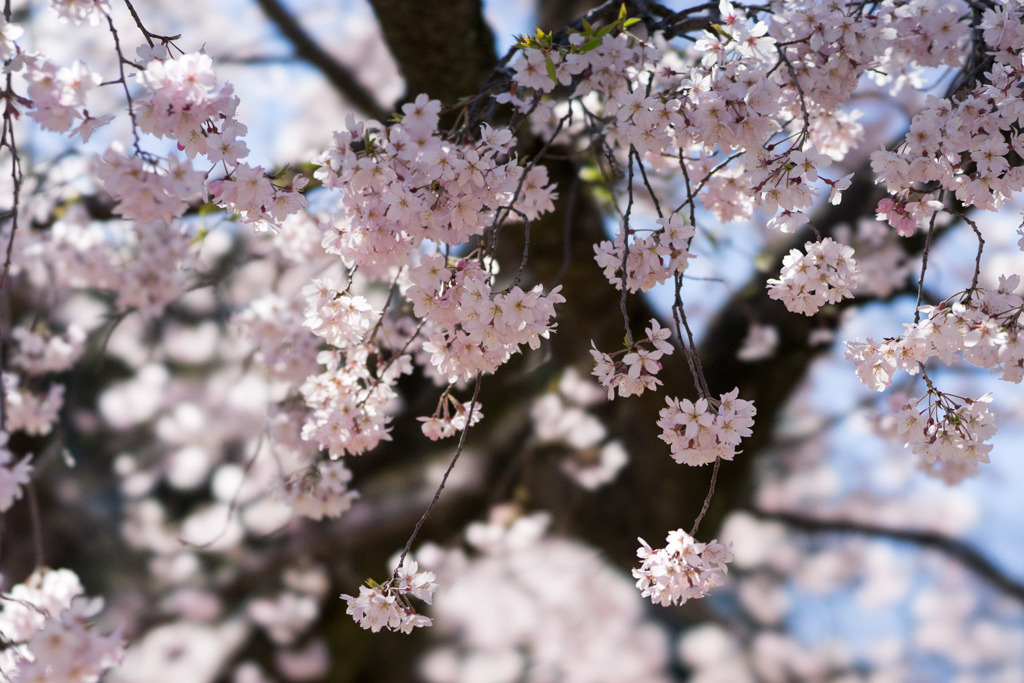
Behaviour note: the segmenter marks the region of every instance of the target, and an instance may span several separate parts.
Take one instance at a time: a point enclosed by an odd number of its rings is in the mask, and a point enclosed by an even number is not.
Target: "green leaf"
[[[553,82],[557,83],[557,73],[555,65],[550,56],[546,56],[545,59],[546,72],[549,77]]]
[[[581,168],[579,172],[579,178],[585,182],[592,183],[599,183],[603,181],[603,176],[599,167],[592,165],[588,165]]]
[[[593,27],[585,18],[581,18],[582,23],[585,30],[585,35],[590,36],[593,34]]]
[[[611,24],[611,25],[600,28],[596,34],[597,37],[602,37],[606,35],[612,31],[616,26],[615,24]]]
[[[623,28],[627,28],[640,22],[640,19],[635,17],[626,20],[623,24]]]
[[[627,17],[627,11],[625,3],[620,4],[620,9],[618,17],[618,21],[621,21]]]
[[[596,48],[603,42],[601,38],[593,38],[585,43],[580,47],[580,51],[585,53],[590,51]]]

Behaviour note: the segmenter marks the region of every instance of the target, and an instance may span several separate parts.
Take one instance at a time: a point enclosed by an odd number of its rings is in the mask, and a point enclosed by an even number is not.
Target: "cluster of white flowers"
[[[955,98],[927,97],[925,105],[913,118],[905,141],[895,150],[879,150],[871,155],[872,169],[891,194],[879,203],[879,209],[902,236],[910,236],[918,227],[924,227],[935,209],[941,207],[936,192],[924,194],[914,188],[926,185],[938,186],[966,205],[995,211],[1024,188],[1024,169],[1010,161],[1011,149],[1020,149],[1019,126],[1024,110],[1024,92],[1019,84],[1022,72],[1019,49],[1024,32],[1021,28],[1024,8],[1018,0],[1008,0],[984,9],[979,25],[992,63],[984,79],[974,82]],[[902,20],[939,27],[932,35],[944,34],[956,42],[963,43],[968,31],[956,8],[938,8],[935,19],[925,22],[910,14]],[[929,48],[936,56],[946,53],[939,44]],[[960,163],[961,157],[971,159],[969,164]]]
[[[297,514],[316,520],[339,517],[351,507],[353,501],[360,496],[358,492],[349,490],[348,485],[353,473],[340,461],[325,460],[304,470],[283,481],[281,487],[281,495]]]
[[[609,400],[614,399],[616,391],[620,397],[640,395],[646,390],[655,390],[662,382],[655,377],[662,367],[659,361],[663,356],[673,353],[673,346],[667,341],[672,332],[667,328],[662,328],[656,319],[651,318],[650,327],[645,328],[646,337],[630,346],[613,354],[605,354],[592,345],[591,355],[595,363],[595,368],[592,373],[607,390]]]
[[[1019,383],[1024,376],[1024,336],[1018,319],[1024,308],[1024,299],[1014,291],[1020,284],[1020,275],[1001,276],[996,290],[977,288],[963,295],[959,301],[920,308],[923,318],[902,335],[879,342],[873,339],[847,342],[846,358],[855,362],[857,375],[868,387],[880,392],[892,385],[894,377],[899,370],[914,376],[934,357],[950,365],[961,357],[971,364],[1000,373],[1003,380]],[[985,443],[994,433],[993,416],[986,406],[992,398],[989,394],[973,400],[946,394],[929,385],[928,393],[897,412],[898,432],[922,459],[925,471],[952,483],[976,472],[977,464],[987,462],[991,445]],[[927,397],[928,408],[920,413],[915,406]]]
[[[26,54],[24,58],[25,75],[28,82],[28,94],[34,104],[28,115],[43,128],[61,133],[66,132],[79,133],[85,142],[97,124],[105,123],[113,117],[108,116],[101,119],[91,119],[85,109],[87,93],[100,84],[102,79],[99,74],[91,72],[88,66],[82,61],[77,61],[70,67],[61,67],[49,60],[34,54]],[[71,131],[72,127],[78,119],[84,119],[83,123]]]
[[[102,674],[122,660],[124,642],[119,631],[103,634],[93,627],[92,620],[103,608],[102,598],[87,598],[77,576],[68,569],[51,570],[44,568],[36,571],[24,583],[13,586],[9,592],[0,596],[0,635],[7,646],[0,654],[0,671],[20,683],[92,683],[99,680]]]
[[[51,384],[45,395],[36,393],[20,385],[21,379],[17,373],[6,373],[3,377],[2,385],[7,403],[7,427],[9,432],[22,431],[30,435],[41,436],[49,434],[59,418],[59,414],[63,404],[65,385],[58,383]]]
[[[95,26],[110,9],[109,0],[51,0],[51,6],[58,15],[62,22],[72,22],[77,25],[86,22]]]
[[[375,310],[365,297],[346,294],[336,289],[333,281],[329,278],[318,278],[301,290],[307,301],[304,325],[332,346],[342,349],[358,344],[380,318],[380,312]]]
[[[689,251],[690,242],[696,232],[694,226],[685,223],[681,214],[675,213],[667,218],[656,221],[662,226],[650,237],[635,237],[630,241],[628,256],[624,252],[624,229],[619,232],[614,242],[604,241],[594,246],[596,263],[601,266],[608,281],[621,291],[623,284],[622,266],[625,258],[626,272],[626,288],[631,293],[638,291],[646,292],[667,280],[670,276],[683,273],[693,255]]]
[[[30,373],[38,375],[53,372],[62,372],[72,367],[84,352],[86,336],[84,330],[76,325],[71,325],[64,334],[54,334],[44,330],[37,331],[21,326],[15,327],[11,332],[11,336],[17,343],[17,351],[12,360],[12,364],[21,368]]]
[[[930,345],[918,328],[902,336],[884,340],[880,343],[870,337],[866,342],[846,341],[846,358],[855,363],[857,376],[868,387],[876,391],[881,391],[892,385],[894,374],[901,369],[911,375],[918,374],[921,364],[931,357]]]
[[[784,258],[779,279],[768,279],[769,297],[782,301],[789,311],[811,316],[827,303],[836,303],[845,298],[852,298],[852,288],[856,285],[859,274],[859,269],[853,257],[854,250],[827,237],[819,241],[805,243],[806,254],[795,248]]]
[[[305,300],[297,296],[286,299],[274,294],[269,294],[252,301],[234,317],[234,321],[246,340],[254,345],[254,360],[261,365],[271,377],[292,384],[299,384],[319,370],[316,358],[320,340],[303,324],[305,305]]]
[[[1024,376],[1024,333],[1020,321],[1020,315],[1024,310],[1024,299],[1014,292],[1021,284],[1021,275],[1014,275],[1000,277],[996,290],[977,289],[964,295],[961,300],[949,306],[922,307],[921,311],[928,316],[908,332],[907,337],[919,334],[927,343],[928,355],[937,357],[948,364],[955,360],[959,351],[966,362],[1000,373],[1003,380],[1018,384]]]
[[[410,269],[409,276],[413,283],[404,294],[413,305],[413,313],[425,321],[423,333],[426,339],[421,348],[429,355],[429,362],[439,375],[451,383],[472,378],[479,373],[493,373],[525,344],[534,349],[539,348],[541,338],[548,338],[553,327],[554,305],[564,301],[558,285],[545,295],[539,286],[527,292],[515,285],[504,291],[494,291],[490,283],[491,275],[478,260],[460,260],[450,266],[442,254],[422,255],[419,264]]]
[[[463,403],[454,398],[450,392],[445,392],[441,397],[434,414],[430,417],[421,417],[417,419],[423,422],[421,428],[425,436],[434,441],[452,436],[477,423],[484,417],[479,402],[468,404]]]
[[[660,410],[657,424],[662,430],[661,439],[670,445],[672,458],[679,463],[696,466],[714,463],[717,459],[732,460],[742,439],[750,435],[756,412],[752,401],[737,398],[738,387],[723,395],[718,400],[703,398],[693,402],[688,399],[666,398],[668,406]]]
[[[704,597],[711,589],[724,583],[727,572],[727,564],[732,558],[725,545],[714,540],[706,544],[700,543],[680,528],[667,534],[666,547],[655,550],[641,538],[637,555],[642,561],[642,566],[631,570],[643,597],[649,597],[653,603],[664,606],[684,604],[687,600]]]
[[[300,388],[309,410],[302,432],[302,438],[327,450],[333,459],[345,454],[358,455],[374,448],[383,440],[390,440],[389,415],[385,408],[398,395],[393,385],[399,375],[412,369],[406,356],[401,357],[403,362],[390,363],[377,377],[366,365],[371,351],[368,345],[360,345],[349,350],[347,354],[335,349],[320,352],[316,359],[327,367],[319,374],[309,376]]]
[[[955,396],[933,390],[915,401],[906,404],[895,415],[898,434],[902,435],[915,454],[922,456],[921,468],[951,484],[975,473],[978,463],[988,463],[992,445],[985,442],[995,434],[994,415],[987,407],[993,396],[987,393],[976,399]],[[916,405],[928,398],[927,408],[922,413]]]
[[[382,628],[409,634],[414,628],[430,626],[433,620],[417,613],[408,596],[415,597],[429,605],[437,588],[435,573],[427,571],[419,572],[416,561],[407,560],[396,572],[395,576],[383,585],[372,582],[362,586],[358,596],[340,595],[348,604],[346,613],[352,616],[362,628],[377,632]]]

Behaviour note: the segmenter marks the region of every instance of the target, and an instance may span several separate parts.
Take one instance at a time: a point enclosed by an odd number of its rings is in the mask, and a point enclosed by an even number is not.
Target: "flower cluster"
[[[51,6],[56,12],[62,22],[71,22],[75,24],[88,23],[95,26],[110,10],[109,0],[51,0]]]
[[[605,401],[606,395],[602,388],[570,367],[563,374],[558,384],[558,390],[547,393],[536,399],[530,409],[534,436],[540,444],[556,444],[565,448],[566,452],[561,462],[561,471],[576,484],[585,490],[594,491],[615,480],[622,469],[629,461],[629,455],[621,441],[608,439],[608,428],[586,408]]]
[[[437,131],[441,104],[422,95],[403,107],[400,122],[386,128],[374,122],[364,126],[349,118],[346,130],[335,134],[333,145],[324,153],[316,178],[339,195],[339,214],[323,221],[322,254],[333,256],[371,282],[391,279],[391,291],[384,306],[378,308],[365,298],[337,289],[329,277],[316,280],[302,291],[307,301],[305,326],[331,346],[317,358],[325,368],[299,387],[310,411],[302,436],[328,450],[332,457],[365,452],[389,436],[387,407],[398,395],[394,384],[400,375],[412,372],[414,361],[441,383],[453,384],[495,371],[524,345],[537,348],[553,329],[554,305],[563,301],[557,288],[545,294],[539,285],[528,291],[514,283],[501,291],[493,290],[495,265],[478,250],[451,259],[449,252],[515,216],[530,221],[553,207],[554,192],[541,165],[525,169],[510,155],[511,131],[481,125],[478,139],[452,143]],[[425,435],[439,439],[458,431],[467,419],[467,407],[443,396],[435,416],[423,418]],[[476,405],[473,422],[482,417]]]
[[[633,40],[627,32],[569,34],[568,44],[555,45],[547,36],[524,40],[524,48],[512,64],[515,89],[498,97],[530,113],[533,125],[550,130],[566,122],[560,111],[539,97],[559,84],[569,87],[571,98],[587,98],[586,111],[603,104],[602,129],[591,131],[624,157],[634,153],[655,167],[664,166],[666,157],[678,158],[690,178],[700,179],[697,199],[721,221],[749,217],[756,201],[771,219],[768,225],[789,231],[806,220],[801,212],[811,206],[821,184],[831,187],[830,201],[837,203],[852,176],[834,180],[819,176],[818,171],[846,154],[861,133],[855,115],[839,109],[857,87],[859,75],[876,68],[882,80],[892,52],[902,59],[935,63],[925,36],[910,49],[896,45],[897,32],[890,26],[904,14],[917,15],[925,10],[887,7],[869,15],[853,12],[838,3],[787,2],[769,22],[752,20],[745,11],[724,0],[719,3],[722,30],[706,31],[693,47],[698,64],[683,66],[672,52],[664,54],[650,42]],[[659,275],[657,248],[641,241],[636,250],[644,254],[631,290],[649,286]],[[636,86],[615,74],[643,72],[652,74],[647,87]],[[599,248],[602,266],[612,268],[611,253],[623,247],[609,242]],[[776,135],[786,127],[795,131],[788,144],[781,144]],[[935,13],[941,3],[921,2]],[[789,68],[778,68],[780,52]],[[958,45],[959,33],[945,46]]]
[[[101,76],[92,72],[84,62],[78,60],[70,67],[59,67],[52,62],[35,55],[27,55],[25,59],[25,77],[28,82],[28,94],[33,105],[27,114],[44,129],[62,133],[70,130],[77,119],[85,121],[74,131],[80,133],[83,140],[87,140],[97,124],[109,121],[111,117],[106,117],[102,120],[90,118],[85,108],[87,93],[101,83]]]
[[[1020,315],[1024,308],[1024,299],[1015,292],[1021,281],[1020,275],[1001,276],[997,288],[993,290],[978,288],[966,293],[957,301],[936,306],[924,306],[919,310],[925,315],[919,323],[910,326],[905,334],[878,342],[870,338],[865,342],[848,341],[846,357],[857,365],[857,376],[870,388],[880,392],[891,385],[898,369],[914,375],[922,364],[935,357],[949,365],[960,356],[969,363],[1000,373],[1003,380],[1019,383],[1024,376],[1024,333],[1019,322]]]
[[[0,669],[15,680],[54,683],[92,683],[99,680],[103,673],[120,662],[124,655],[124,642],[119,631],[103,635],[92,625],[92,619],[103,608],[102,598],[86,598],[78,577],[68,569],[50,570],[45,568],[36,571],[22,584],[14,585],[8,593],[0,596],[0,634],[9,646],[0,653]]]
[[[876,216],[879,221],[885,221],[895,228],[899,236],[906,237],[912,236],[917,229],[928,224],[936,213],[943,208],[942,203],[933,198],[938,193],[930,193],[917,200],[911,200],[905,197],[898,198],[886,197],[880,200],[877,206]]]
[[[441,254],[423,255],[418,265],[410,269],[409,276],[413,284],[405,293],[413,305],[413,313],[424,321],[423,335],[426,339],[422,347],[434,369],[449,382],[467,380],[480,373],[493,373],[526,343],[535,350],[553,329],[554,305],[564,301],[558,286],[545,295],[539,286],[527,292],[515,285],[502,292],[493,292],[490,283],[491,277],[479,260],[460,259],[451,269]]]
[[[71,368],[84,352],[86,336],[84,330],[76,325],[70,325],[64,334],[55,334],[47,330],[34,331],[22,326],[15,327],[11,332],[11,336],[17,344],[17,350],[12,359],[12,364],[32,374],[40,374],[62,372]]]
[[[11,363],[21,371],[8,370],[2,377],[6,413],[5,432],[0,434],[0,450],[5,446],[10,433],[21,431],[34,436],[42,436],[50,434],[58,420],[64,403],[65,385],[59,382],[51,382],[44,393],[39,392],[41,376],[67,371],[84,352],[85,334],[81,328],[71,325],[64,334],[53,334],[42,325],[37,332],[19,325],[11,333],[17,344]],[[28,476],[28,460],[26,456],[15,469],[14,482]],[[11,459],[11,454],[5,452],[2,465],[7,465]],[[0,495],[0,500],[5,500],[7,496]]]
[[[308,377],[316,373],[319,367],[316,361],[319,340],[304,324],[304,312],[308,305],[306,300],[297,296],[288,299],[271,294],[251,301],[246,308],[235,316],[234,321],[244,336],[255,348],[255,359],[271,377],[290,384],[300,384]]]
[[[961,355],[966,362],[1000,373],[1002,380],[1018,383],[1024,378],[1024,334],[1019,323],[1024,301],[1014,290],[1020,285],[1020,275],[1001,276],[996,289],[975,288],[954,302],[920,307],[924,317],[902,335],[879,342],[873,339],[847,342],[846,358],[855,362],[857,375],[868,387],[880,392],[892,385],[896,373],[901,370],[910,375],[916,375],[930,359],[936,358],[947,364],[957,361]],[[985,405],[991,401],[990,393],[973,400],[941,392],[925,376],[929,387],[925,396],[903,406],[896,414],[897,431],[922,459],[922,469],[952,484],[976,473],[978,463],[987,463],[991,445],[985,443],[995,433],[994,416]],[[926,398],[927,406],[921,411],[916,406]]]
[[[345,349],[359,344],[374,325],[380,318],[381,313],[373,308],[365,297],[348,295],[336,290],[333,281],[328,278],[320,278],[303,288],[302,292],[307,302],[304,325],[330,345],[340,349]]]
[[[111,147],[97,163],[97,173],[108,193],[116,200],[115,212],[127,219],[133,219],[141,222],[158,221],[168,222],[183,215],[191,202],[198,198],[204,189],[205,175],[192,167],[190,163],[171,156],[168,160],[168,171],[164,172],[138,156],[126,156],[119,148]]]
[[[630,242],[628,255],[624,253],[624,230],[617,235],[614,243],[606,241],[594,246],[596,263],[601,266],[608,281],[621,291],[623,284],[623,261],[626,266],[625,284],[630,294],[638,291],[647,292],[655,286],[664,282],[671,276],[683,274],[692,255],[689,251],[689,245],[695,233],[695,227],[685,223],[680,213],[674,213],[667,219],[657,220],[663,226],[650,237],[634,237]]]
[[[642,539],[638,539],[641,545],[636,554],[642,561],[641,567],[632,569],[632,574],[637,580],[636,585],[643,597],[649,597],[653,603],[665,606],[683,604],[689,600],[704,597],[711,589],[724,583],[727,573],[727,564],[732,558],[726,546],[714,540],[706,544],[700,543],[680,528],[667,534],[665,547],[655,550]]]
[[[454,398],[448,390],[441,395],[437,408],[432,416],[417,418],[423,423],[421,428],[425,436],[434,441],[452,436],[479,422],[484,417],[479,403],[465,404]]]
[[[268,226],[277,227],[289,216],[307,204],[300,192],[306,181],[300,175],[284,186],[270,181],[261,167],[254,167],[239,161],[248,155],[248,149],[242,138],[247,128],[235,118],[238,100],[229,84],[218,88],[211,58],[203,53],[189,53],[173,59],[165,54],[153,55],[138,76],[149,95],[136,101],[136,120],[141,131],[176,140],[178,147],[191,161],[198,155],[204,155],[214,166],[221,165],[228,175],[206,182],[206,188],[220,205],[238,214],[242,220],[259,228]],[[170,176],[184,182],[177,197],[188,202],[199,178],[198,191],[203,189],[202,182],[211,174],[193,171],[189,162],[176,163],[172,157],[169,172],[148,175]]]
[[[922,460],[921,468],[949,483],[955,483],[975,473],[978,463],[988,463],[992,445],[986,443],[995,433],[994,416],[987,406],[992,400],[990,392],[974,400],[930,389],[926,395],[903,406],[895,415],[897,432]],[[926,399],[928,404],[923,411],[916,406]]]
[[[430,605],[437,587],[434,573],[427,571],[419,572],[416,561],[406,561],[396,572],[394,577],[382,586],[371,581],[360,587],[359,596],[341,595],[348,605],[346,612],[363,628],[377,633],[381,628],[410,634],[414,628],[430,626],[433,620],[417,613],[408,596],[414,597]]]
[[[668,342],[671,332],[668,328],[662,328],[656,319],[651,318],[650,327],[645,328],[645,338],[613,354],[607,354],[599,351],[592,345],[590,353],[595,363],[595,368],[592,373],[607,390],[609,400],[614,399],[616,391],[620,397],[640,395],[646,390],[655,390],[662,382],[655,376],[661,369],[660,358],[673,352],[673,346]]]
[[[696,466],[714,463],[717,459],[732,460],[742,439],[750,435],[756,412],[752,402],[737,398],[738,388],[720,396],[718,400],[701,398],[694,403],[688,399],[666,398],[668,405],[660,411],[657,426],[663,430],[659,438],[669,444],[672,458],[678,463]]]
[[[884,214],[901,235],[908,236],[918,227],[923,227],[935,209],[937,193],[917,191],[914,186],[937,185],[956,196],[965,205],[995,211],[1024,188],[1024,169],[1012,162],[1011,156],[1023,150],[1019,127],[1024,123],[1024,87],[1020,84],[1024,71],[1019,54],[1023,30],[1024,6],[1013,0],[985,9],[979,26],[992,59],[991,67],[984,80],[952,97],[929,96],[922,111],[914,116],[904,143],[895,151],[881,150],[872,154],[872,168],[893,196],[879,205],[879,213]],[[920,22],[918,33],[930,33],[932,37],[945,35],[940,44],[957,44],[963,41],[967,28],[952,8],[945,8],[932,19],[906,17],[905,21]],[[944,54],[933,46],[931,50],[936,55]]]
[[[64,401],[65,386],[60,383],[52,383],[45,394],[38,394],[28,388],[20,386],[22,378],[16,373],[6,373],[3,377],[3,388],[5,395],[7,415],[7,428],[9,432],[22,431],[30,435],[40,436],[49,434],[58,420]]]
[[[353,501],[359,497],[358,492],[349,490],[348,485],[352,478],[352,472],[340,461],[326,460],[299,472],[285,480],[280,488],[281,496],[296,514],[315,520],[326,518],[338,518],[351,507]]]
[[[807,242],[805,246],[806,254],[795,248],[784,258],[779,279],[769,279],[767,283],[770,298],[782,301],[789,311],[811,316],[827,303],[836,303],[845,298],[852,298],[852,289],[856,284],[860,271],[853,257],[853,249],[827,237],[817,242]]]
[[[411,371],[412,367],[407,356],[402,356],[402,362],[396,362],[374,372],[366,365],[371,352],[369,345],[360,345],[345,353],[335,350],[322,351],[317,358],[326,367],[321,373],[309,376],[299,389],[310,411],[302,430],[302,438],[327,450],[333,459],[345,454],[358,455],[374,448],[383,440],[390,440],[389,432],[387,406],[397,395],[394,385],[400,375]]]
[[[332,217],[322,244],[327,253],[340,255],[347,267],[359,266],[368,277],[381,277],[406,264],[424,240],[455,246],[483,233],[492,223],[510,218],[508,208],[513,206],[529,220],[552,209],[555,195],[542,165],[526,170],[508,155],[512,137],[507,131],[481,126],[481,137],[476,143],[459,145],[443,139],[437,131],[441,103],[421,94],[414,102],[404,105],[400,123],[384,128],[372,121],[368,126],[349,119],[346,130],[334,134],[334,142],[323,155],[316,176],[326,187],[342,191],[339,216]]]

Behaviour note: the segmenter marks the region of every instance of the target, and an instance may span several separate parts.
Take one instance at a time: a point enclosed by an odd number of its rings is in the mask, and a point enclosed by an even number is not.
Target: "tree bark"
[[[381,26],[384,37],[406,83],[405,101],[412,101],[420,92],[452,105],[462,98],[476,94],[497,63],[492,32],[483,19],[482,4],[477,0],[448,0],[443,3],[424,2],[420,0],[371,0],[371,5]]]

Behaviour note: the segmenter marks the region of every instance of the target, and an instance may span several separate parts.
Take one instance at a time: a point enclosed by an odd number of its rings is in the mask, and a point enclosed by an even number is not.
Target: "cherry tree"
[[[1014,519],[995,520],[973,537],[984,484],[1014,471],[997,457],[1019,428],[1023,358],[1019,194],[1024,187],[1024,7],[1015,0],[780,1],[768,4],[541,3],[537,24],[499,56],[480,1],[325,3],[306,14],[276,1],[148,8],[113,0],[7,1],[0,27],[5,99],[0,154],[3,182],[0,342],[1,681],[349,680],[520,681],[796,680],[1021,679],[1024,587],[988,550],[1014,539]],[[878,620],[877,633],[846,623],[841,615]]]

